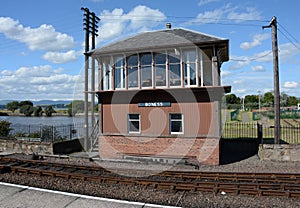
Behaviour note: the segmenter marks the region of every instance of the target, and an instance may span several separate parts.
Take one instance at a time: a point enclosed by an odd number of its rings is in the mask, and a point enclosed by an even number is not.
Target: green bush
[[[1,121],[0,122],[0,137],[6,137],[10,134],[9,133],[12,129],[10,127],[11,123],[7,121],[3,121],[5,120]]]

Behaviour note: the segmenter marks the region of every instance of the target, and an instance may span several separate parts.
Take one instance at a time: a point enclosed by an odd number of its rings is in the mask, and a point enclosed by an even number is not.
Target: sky
[[[183,1],[173,0],[66,0],[1,0],[0,17],[0,100],[41,100],[45,99],[58,100],[64,100],[83,99],[84,57],[84,45],[83,14],[82,7],[87,7],[99,17],[99,34],[96,47],[101,47],[110,43],[144,31],[161,30],[165,29],[165,24],[170,22],[173,28],[183,28],[200,32],[223,38],[229,39],[229,46],[230,60],[222,64],[221,73],[222,85],[232,85],[232,92],[240,97],[250,94],[255,94],[269,92],[274,90],[273,77],[272,33],[271,28],[262,29],[262,26],[268,26],[273,16],[277,17],[278,25],[279,73],[280,91],[292,96],[300,97],[300,27],[300,15],[299,11],[300,2],[288,0],[253,0],[249,1],[231,0],[189,0]]]

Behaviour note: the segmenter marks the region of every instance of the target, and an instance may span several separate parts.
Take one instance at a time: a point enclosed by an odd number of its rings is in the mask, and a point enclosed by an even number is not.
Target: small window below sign
[[[170,133],[173,134],[183,134],[183,115],[181,114],[170,114],[170,121],[169,119],[170,125]]]
[[[140,114],[128,114],[128,132],[131,133],[140,133]]]

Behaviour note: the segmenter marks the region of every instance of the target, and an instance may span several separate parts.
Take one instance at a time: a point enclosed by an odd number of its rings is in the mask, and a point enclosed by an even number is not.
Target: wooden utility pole
[[[96,28],[98,27],[97,24],[100,19],[96,16],[94,12],[90,12],[88,8],[80,8],[85,12],[84,14],[84,18],[85,42],[85,74],[84,95],[84,118],[85,122],[84,126],[85,128],[84,149],[88,151],[90,145],[89,140],[89,129],[88,108],[88,90],[89,82],[88,84],[89,78],[88,80],[89,64],[89,58],[88,51],[90,50],[89,39],[89,35],[92,34],[92,49],[96,48],[95,47],[95,36],[99,36],[97,34],[98,30]],[[94,68],[95,63],[93,59],[92,65],[93,63],[92,70],[93,70],[92,75],[92,89],[94,89],[95,81],[95,72],[94,74],[95,66]],[[94,108],[94,104],[95,100],[92,96],[92,109]],[[94,118],[94,110],[92,110],[92,115]],[[91,123],[94,124],[94,121]],[[91,95],[94,96],[94,94]],[[94,91],[96,90],[91,90]],[[93,117],[92,120],[94,119]]]
[[[270,26],[264,26],[261,28],[272,28],[272,41],[273,61],[274,81],[274,113],[275,117],[274,118],[274,142],[275,144],[279,144],[281,135],[280,132],[280,99],[279,80],[279,75],[278,56],[278,49],[277,30],[277,18],[274,16],[271,21],[269,25]]]

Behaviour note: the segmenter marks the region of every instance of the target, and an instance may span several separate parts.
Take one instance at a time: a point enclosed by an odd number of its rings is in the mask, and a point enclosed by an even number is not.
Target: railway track
[[[259,196],[278,196],[295,197],[300,198],[300,174],[265,173],[217,172],[174,171],[166,171],[159,174],[147,177],[141,178],[120,176],[101,167],[82,166],[69,164],[55,163],[37,160],[30,160],[2,157],[0,160],[0,173],[4,173],[11,172],[15,173],[34,174],[44,176],[59,177],[69,179],[76,179],[95,182],[99,183],[118,184],[137,186],[142,186],[146,188],[164,189],[174,191],[195,191],[219,193],[244,194]]]

